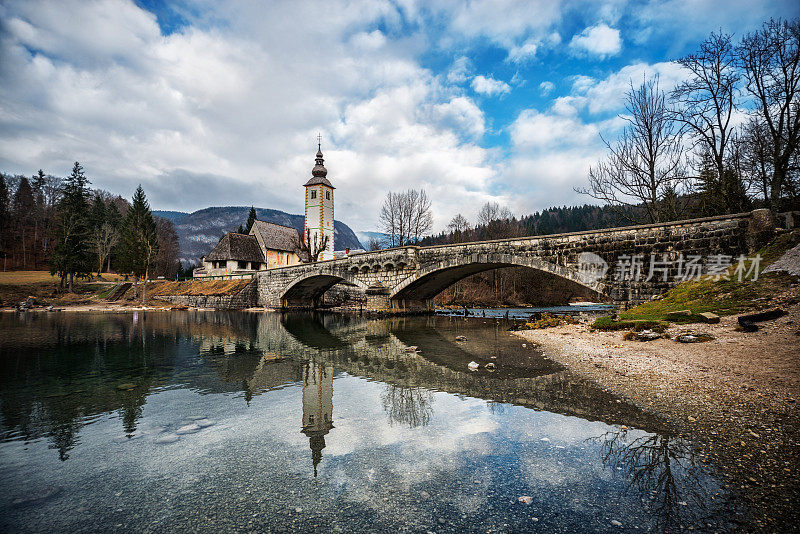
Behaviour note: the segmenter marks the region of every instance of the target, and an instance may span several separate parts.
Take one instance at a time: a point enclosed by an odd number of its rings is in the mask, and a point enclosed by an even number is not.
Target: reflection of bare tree
[[[388,416],[391,425],[397,423],[409,426],[411,428],[428,425],[433,413],[432,405],[434,400],[432,392],[418,387],[406,387],[387,384],[386,388],[381,396],[383,407]]]
[[[601,454],[604,466],[614,468],[623,474],[627,483],[627,489],[637,491],[642,501],[650,507],[655,520],[655,530],[665,532],[678,529],[682,525],[691,524],[699,520],[706,504],[702,496],[710,494],[705,485],[710,483],[709,473],[697,463],[696,453],[690,442],[679,437],[659,434],[648,434],[629,440],[627,430],[608,432],[594,440],[602,443]]]
[[[494,401],[489,401],[487,404],[489,411],[493,414],[497,415],[505,413],[507,405],[506,404]]]

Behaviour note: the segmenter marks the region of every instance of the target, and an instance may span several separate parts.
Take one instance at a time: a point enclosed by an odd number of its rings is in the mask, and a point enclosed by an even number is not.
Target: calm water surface
[[[714,471],[697,456],[691,443],[670,435],[663,424],[595,386],[577,378],[490,320],[443,317],[368,319],[354,317],[222,312],[142,312],[121,314],[0,315],[0,531],[153,531],[182,530],[488,532],[531,531],[671,531],[690,527],[709,531],[730,529],[737,513]],[[495,373],[467,371],[471,360],[498,365]]]

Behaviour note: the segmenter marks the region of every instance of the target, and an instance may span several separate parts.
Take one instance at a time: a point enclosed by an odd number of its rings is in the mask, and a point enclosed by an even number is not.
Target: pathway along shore
[[[775,532],[796,531],[800,526],[800,376],[800,304],[787,309],[789,314],[777,320],[763,323],[756,333],[735,332],[736,317],[723,317],[719,324],[674,326],[668,332],[672,337],[684,330],[709,332],[716,339],[703,343],[682,344],[668,338],[646,342],[622,340],[622,332],[590,332],[589,325],[566,325],[546,329],[515,332],[519,336],[541,346],[546,355],[620,396],[666,420],[680,433],[691,436],[700,443],[702,455],[723,469],[727,482],[749,508],[753,523],[743,526],[746,530]]]

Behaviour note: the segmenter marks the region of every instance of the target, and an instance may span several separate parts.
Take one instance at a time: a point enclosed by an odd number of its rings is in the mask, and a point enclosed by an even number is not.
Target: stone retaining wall
[[[163,295],[155,296],[154,298],[175,304],[189,307],[221,309],[243,309],[257,306],[258,302],[258,288],[257,281],[255,279],[236,294],[228,295]]]

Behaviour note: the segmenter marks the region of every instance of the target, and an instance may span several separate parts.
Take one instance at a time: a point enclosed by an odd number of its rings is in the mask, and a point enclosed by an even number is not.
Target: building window
[[[330,191],[326,191],[326,200],[330,200],[331,196],[330,195]]]
[[[311,197],[309,198],[313,199],[316,199],[316,190],[312,190],[311,193]]]

